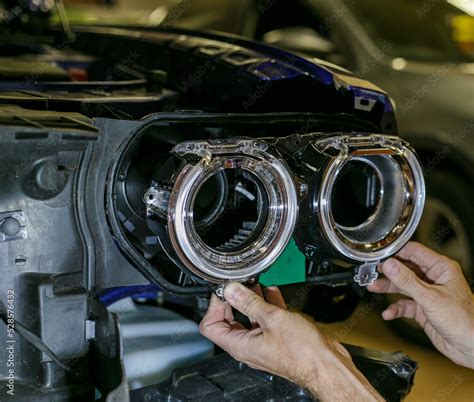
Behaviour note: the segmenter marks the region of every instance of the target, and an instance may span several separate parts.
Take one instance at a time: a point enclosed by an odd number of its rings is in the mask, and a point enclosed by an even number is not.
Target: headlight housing
[[[232,137],[220,133],[212,140],[213,130],[156,125],[138,131],[124,143],[110,172],[107,189],[108,209],[111,228],[124,254],[137,264],[148,277],[174,292],[183,288],[184,292],[203,291],[205,285],[214,289],[228,281],[244,282],[257,277],[272,265],[283,251],[292,237],[307,259],[314,262],[307,267],[335,267],[353,269],[356,281],[365,286],[376,277],[376,265],[398,251],[410,238],[418,225],[424,205],[425,191],[422,169],[414,152],[407,143],[395,136],[361,133],[321,132],[280,136],[268,136],[271,126],[266,127],[267,136],[260,138],[249,136]],[[245,132],[248,126],[233,127],[229,132]]]

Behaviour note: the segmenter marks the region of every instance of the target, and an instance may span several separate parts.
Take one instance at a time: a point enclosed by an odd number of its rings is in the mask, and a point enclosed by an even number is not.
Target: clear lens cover
[[[278,257],[284,249],[292,236],[298,214],[298,199],[292,175],[286,164],[266,151],[266,144],[255,141],[235,140],[235,142],[215,145],[209,142],[189,142],[175,146],[175,152],[181,156],[190,155],[200,156],[199,162],[186,164],[177,176],[170,198],[168,210],[168,231],[171,242],[177,254],[186,267],[195,274],[212,282],[218,283],[227,280],[243,280],[256,276],[270,266]],[[212,236],[203,236],[203,229],[198,227],[195,215],[196,201],[205,197],[202,192],[207,182],[217,176],[232,170],[231,177],[238,177],[232,188],[237,195],[253,202],[256,210],[255,219],[243,221],[236,225],[236,231],[233,237],[218,245],[206,240]],[[231,214],[237,212],[231,208],[221,208],[221,213]],[[248,189],[241,183],[245,180],[249,182]],[[230,220],[234,222],[238,221],[238,217]],[[246,215],[245,209],[241,214]]]

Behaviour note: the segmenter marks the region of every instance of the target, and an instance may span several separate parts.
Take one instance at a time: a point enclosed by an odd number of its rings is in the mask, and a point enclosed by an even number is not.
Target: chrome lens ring
[[[336,250],[347,258],[360,262],[367,262],[378,261],[396,253],[412,236],[421,218],[425,197],[425,186],[421,166],[413,151],[399,142],[396,147],[365,149],[354,149],[342,152],[336,157],[331,158],[325,169],[318,199],[320,224],[327,239]],[[345,227],[337,223],[333,216],[331,199],[336,180],[350,161],[357,161],[365,163],[371,167],[376,173],[381,185],[378,204],[375,210],[365,222],[355,227]]]
[[[267,152],[261,151],[253,155],[219,156],[205,162],[201,161],[196,164],[187,164],[178,175],[170,199],[168,214],[168,233],[175,252],[186,267],[196,275],[212,282],[219,283],[229,280],[241,281],[256,276],[270,266],[284,250],[293,233],[298,213],[298,198],[292,176],[285,164]],[[240,250],[227,252],[213,248],[204,243],[198,233],[193,218],[193,205],[200,188],[211,177],[228,168],[245,170],[260,182],[269,206],[266,220],[261,230],[250,243]]]

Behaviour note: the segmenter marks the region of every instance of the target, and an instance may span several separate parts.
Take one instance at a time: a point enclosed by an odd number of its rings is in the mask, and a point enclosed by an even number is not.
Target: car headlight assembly
[[[110,179],[110,212],[117,214],[115,235],[127,256],[140,263],[150,278],[156,270],[156,282],[165,281],[169,289],[202,285],[217,291],[228,281],[245,282],[256,278],[271,266],[285,249],[292,237],[305,257],[320,267],[328,262],[334,266],[353,269],[355,281],[362,285],[370,284],[377,276],[377,264],[395,254],[412,236],[420,220],[424,205],[425,187],[421,166],[412,148],[397,136],[359,133],[325,133],[320,132],[282,137],[231,137],[208,140],[185,140],[157,153],[156,163],[147,148],[147,164],[136,158],[136,141],[130,140]],[[122,232],[128,233],[129,244],[124,244]]]

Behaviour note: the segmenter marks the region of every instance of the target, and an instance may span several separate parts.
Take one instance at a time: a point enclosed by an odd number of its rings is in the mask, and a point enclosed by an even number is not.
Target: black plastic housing
[[[170,402],[199,401],[227,401],[240,402],[285,401],[298,402],[315,401],[312,395],[306,390],[278,376],[250,368],[246,365],[235,361],[226,353],[202,362],[175,370],[170,378],[165,382],[135,390],[131,392],[131,402],[145,401],[156,402],[165,400]],[[401,352],[391,353],[370,350],[350,345],[344,345],[350,353],[355,364],[387,402],[398,402],[404,399],[411,389],[418,364]]]

